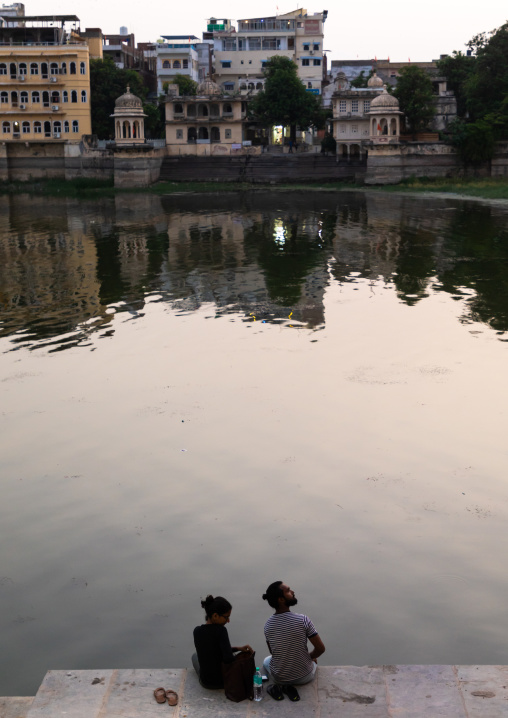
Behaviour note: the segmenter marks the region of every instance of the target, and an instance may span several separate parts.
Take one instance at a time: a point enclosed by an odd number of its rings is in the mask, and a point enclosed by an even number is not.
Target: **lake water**
[[[48,669],[190,666],[193,627],[203,620],[199,600],[208,593],[225,595],[232,602],[231,643],[251,643],[261,661],[266,651],[262,628],[271,611],[261,597],[270,581],[284,580],[295,589],[301,611],[311,616],[327,648],[322,664],[437,663],[508,664],[507,480],[508,252],[507,206],[469,201],[368,193],[262,193],[171,197],[125,195],[94,202],[23,197],[0,197],[0,633],[0,695],[33,695]]]

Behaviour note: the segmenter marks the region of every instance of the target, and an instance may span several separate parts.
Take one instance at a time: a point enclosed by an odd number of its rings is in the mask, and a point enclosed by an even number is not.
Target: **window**
[[[231,61],[222,61],[221,64],[223,69],[231,68]]]
[[[312,82],[308,82],[307,84],[307,88],[310,89],[312,89]]]
[[[316,59],[316,57],[313,61],[313,65],[316,66],[321,66],[321,59]]]
[[[261,50],[261,38],[257,37],[250,37],[249,39],[248,37],[249,45],[249,50],[253,51],[257,50]]]
[[[364,112],[369,112],[370,110],[370,101],[366,101],[368,100],[364,101]]]
[[[309,66],[310,64],[310,62],[308,58],[303,58],[302,61],[302,66]]]
[[[63,62],[61,63],[60,74],[65,75],[67,74],[67,66],[66,62]]]
[[[72,123],[72,132],[74,133],[78,133],[79,131],[79,124],[78,120],[73,120]]]
[[[41,74],[43,79],[47,78],[48,76],[48,67],[47,63],[43,62],[42,64],[41,62]]]
[[[231,129],[225,129],[225,139],[231,139],[232,133]]]
[[[70,65],[70,74],[75,75],[76,73],[76,64],[75,62],[71,62]]]
[[[263,83],[261,82],[257,82],[256,85],[256,90],[262,90],[263,88]]]
[[[224,39],[222,45],[222,50],[225,51],[236,51],[236,39],[232,39],[228,38],[229,39]]]
[[[51,137],[51,122],[49,121],[44,121],[44,136],[47,137]]]
[[[62,99],[63,103],[68,103],[68,91],[66,90],[65,89],[62,93]]]
[[[4,91],[0,92],[0,103],[8,103],[8,93],[7,91]]]
[[[5,120],[2,124],[2,130],[3,134],[10,134],[11,130],[11,127],[10,122],[6,121]]]
[[[176,69],[181,69],[181,64],[180,60],[174,60],[173,64],[173,68]]]
[[[351,107],[352,114],[353,113],[358,113],[358,100],[352,100]]]
[[[303,50],[305,51],[309,51],[310,49],[310,45],[311,44],[307,43],[303,45]]]
[[[28,96],[28,91],[21,91],[20,96],[20,103],[23,104],[28,104],[29,94]]]
[[[339,103],[339,112],[341,113],[345,113],[346,111],[346,101],[344,100],[340,100]]]
[[[183,129],[177,129],[176,132],[176,139],[179,140],[183,140]]]
[[[64,122],[64,133],[69,133],[69,122],[70,121],[66,120]]]
[[[19,75],[27,75],[27,67],[26,63],[20,63],[19,68]]]
[[[39,73],[39,68],[38,63],[36,63],[32,62],[30,65],[30,74],[33,75],[38,75]]]
[[[182,62],[182,68],[184,69],[188,69],[188,60],[186,59],[185,58]]]
[[[0,75],[6,75],[7,73],[7,65],[4,63],[0,63]]]
[[[313,46],[313,50],[315,51],[319,51],[320,47],[319,43],[314,43]]]
[[[225,103],[223,106],[223,114],[233,114],[232,105],[229,103]]]
[[[174,106],[174,114],[176,115],[183,114],[183,105],[180,103],[176,103]]]
[[[60,134],[61,132],[61,121],[58,120],[58,121],[53,122],[53,132],[56,133]]]
[[[30,122],[28,121],[23,121],[22,124],[22,130],[23,134],[29,134],[30,132]]]
[[[53,77],[53,75],[58,75],[59,73],[58,63],[54,62],[53,62],[51,63],[50,64],[50,73]]]
[[[40,102],[40,95],[39,91],[33,91],[32,93],[31,100],[33,104],[39,104]]]
[[[86,90],[82,90],[81,93],[81,101],[82,103],[86,103],[87,101],[87,94]]]
[[[195,127],[189,127],[187,133],[187,142],[195,143],[197,138],[197,131]]]
[[[42,123],[39,121],[35,121],[33,127],[34,134],[41,134],[42,132]]]
[[[60,100],[60,95],[59,91],[52,91],[51,96],[51,103],[54,104],[59,104]]]
[[[210,134],[210,138],[212,142],[220,142],[220,128],[216,127],[212,127],[211,130]]]
[[[77,103],[77,92],[76,90],[72,90],[71,93],[71,102],[73,103]]]
[[[86,73],[86,63],[84,62],[80,62],[80,73],[81,75],[85,75]]]
[[[171,68],[171,64],[170,61],[166,60],[164,60],[162,64],[163,69],[169,69]]]
[[[235,86],[233,82],[227,82],[223,84],[224,91],[226,92],[230,92],[234,91],[234,88]]]

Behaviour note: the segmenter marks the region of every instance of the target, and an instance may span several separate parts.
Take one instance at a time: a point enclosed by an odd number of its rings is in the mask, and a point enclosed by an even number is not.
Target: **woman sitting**
[[[223,688],[222,663],[231,663],[234,659],[234,652],[253,652],[252,648],[248,645],[237,647],[231,647],[226,625],[230,620],[232,606],[226,599],[220,596],[214,597],[209,594],[201,604],[205,611],[206,622],[194,629],[194,640],[196,652],[192,657],[193,666],[197,673],[202,686],[209,689]]]

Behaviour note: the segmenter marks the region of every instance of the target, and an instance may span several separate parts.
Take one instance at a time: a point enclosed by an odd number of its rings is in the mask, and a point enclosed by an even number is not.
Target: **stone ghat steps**
[[[350,181],[364,176],[366,168],[363,164],[355,166],[336,163],[335,157],[318,155],[294,155],[274,156],[266,154],[254,157],[166,157],[161,165],[160,181],[214,181],[261,182],[265,183],[286,181],[287,182],[334,180]]]
[[[314,683],[298,687],[301,700],[297,706],[286,698],[281,702],[276,702],[265,693],[262,701],[258,703],[247,701],[233,703],[226,699],[222,690],[210,691],[201,687],[193,670],[181,669],[119,669],[71,671],[48,671],[34,699],[13,698],[0,700],[0,718],[159,718],[169,714],[170,718],[271,718],[287,718],[297,716],[328,718],[500,718],[508,715],[508,666],[393,665],[379,666],[320,666]],[[159,687],[176,691],[180,697],[177,707],[156,703],[152,692]]]

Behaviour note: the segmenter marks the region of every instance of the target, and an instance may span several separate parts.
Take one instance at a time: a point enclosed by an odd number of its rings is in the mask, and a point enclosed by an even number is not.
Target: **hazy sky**
[[[165,34],[193,34],[200,38],[208,17],[237,19],[282,14],[303,6],[311,13],[327,9],[329,13],[325,26],[325,48],[332,59],[350,59],[389,58],[393,61],[423,61],[437,58],[441,54],[464,49],[465,43],[478,32],[490,31],[508,20],[508,7],[500,0],[487,0],[483,2],[460,2],[456,0],[428,0],[424,3],[415,3],[408,0],[349,0],[343,3],[297,4],[283,0],[261,0],[242,4],[228,0],[217,2],[194,0],[187,5],[159,0],[144,3],[127,0],[122,3],[105,0],[25,0],[25,14],[76,14],[81,20],[81,27],[100,27],[105,34],[118,32],[120,26],[127,26],[128,30],[135,33],[137,41],[152,41]],[[0,0],[6,3],[12,0]]]

